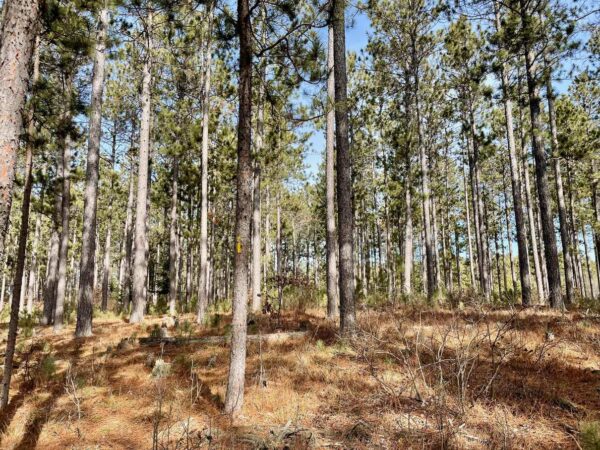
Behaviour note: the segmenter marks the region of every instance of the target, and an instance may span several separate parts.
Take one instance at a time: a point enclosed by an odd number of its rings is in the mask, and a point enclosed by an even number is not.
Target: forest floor
[[[600,414],[600,316],[581,312],[559,313],[546,310],[428,309],[404,306],[391,310],[361,311],[358,315],[359,332],[354,340],[339,340],[335,326],[316,311],[287,312],[280,318],[262,315],[250,318],[249,335],[306,331],[306,335],[290,334],[288,339],[250,341],[248,347],[245,400],[242,416],[234,421],[221,413],[228,368],[228,346],[225,341],[185,342],[188,336],[226,336],[229,332],[228,315],[213,316],[211,326],[196,329],[192,316],[179,318],[179,324],[168,329],[169,336],[181,337],[179,344],[139,344],[139,338],[158,335],[158,327],[170,319],[151,316],[143,325],[131,325],[119,318],[96,318],[92,338],[74,340],[72,324],[59,334],[36,326],[31,337],[21,336],[10,404],[0,420],[0,447],[4,449],[71,449],[312,448],[597,448]]]

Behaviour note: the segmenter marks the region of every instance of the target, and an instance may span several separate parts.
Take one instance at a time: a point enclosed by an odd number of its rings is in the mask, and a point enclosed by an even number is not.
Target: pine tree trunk
[[[327,95],[328,100],[327,109],[326,136],[326,212],[327,216],[326,245],[327,257],[326,261],[327,271],[327,313],[329,318],[336,318],[339,314],[338,269],[337,257],[338,253],[335,213],[335,103],[334,54],[334,33],[333,26],[330,24],[328,28],[328,62]]]
[[[169,235],[169,313],[172,317],[176,315],[176,311],[178,288],[178,271],[180,263],[180,255],[178,231],[178,214],[177,210],[178,200],[178,171],[179,163],[177,157],[173,157],[171,200]]]
[[[540,99],[538,82],[536,78],[534,55],[529,42],[531,29],[531,17],[525,9],[525,0],[520,0],[520,10],[521,22],[525,35],[523,40],[524,48],[531,124],[532,140],[532,150],[536,164],[536,181],[540,211],[542,232],[545,252],[550,305],[554,308],[562,309],[564,305],[560,283],[560,276],[555,234],[546,169],[547,165],[540,115]]]
[[[472,287],[474,290],[476,281],[475,272],[475,267],[473,259],[474,255],[472,241],[471,221],[470,217],[469,204],[469,197],[467,181],[467,176],[463,168],[463,188],[464,192],[465,214],[465,219],[467,231],[468,245],[469,267],[471,288]]]
[[[203,112],[202,131],[201,170],[201,200],[200,223],[200,265],[199,288],[199,294],[196,318],[197,323],[201,323],[205,320],[206,309],[208,305],[208,237],[208,162],[209,140],[210,100],[212,50],[210,38],[212,27],[212,4],[208,4],[208,28],[206,50],[206,62],[204,79],[202,108]]]
[[[404,233],[404,262],[403,289],[404,295],[409,296],[412,292],[412,276],[414,252],[413,235],[412,208],[410,169],[410,159],[407,154],[406,167],[405,202],[406,214]]]
[[[148,12],[146,36],[147,41],[145,58],[144,62],[141,98],[142,110],[140,121],[140,137],[137,193],[135,215],[135,227],[132,292],[132,308],[130,318],[130,323],[138,323],[143,321],[146,305],[146,287],[148,263],[147,258],[147,229],[149,170],[149,158],[151,115],[152,56],[152,11]]]
[[[28,143],[26,152],[25,169],[25,181],[21,212],[21,219],[13,290],[11,302],[11,307],[6,348],[4,368],[2,397],[0,406],[3,410],[8,403],[11,375],[12,377],[13,361],[18,329],[19,309],[20,311],[21,294],[25,287],[23,282],[25,273],[25,262],[29,223],[30,204],[33,179],[32,169],[33,163],[33,146]]]
[[[250,234],[252,205],[251,201],[252,189],[252,166],[251,143],[252,111],[252,36],[250,10],[248,0],[238,0],[238,26],[240,42],[239,73],[239,103],[237,152],[238,156],[235,229],[234,238],[235,251],[234,264],[234,288],[231,347],[228,380],[224,409],[225,413],[233,416],[240,413],[243,405],[245,377],[246,353],[248,283],[247,272],[250,249]]]
[[[565,202],[559,156],[558,139],[556,120],[554,105],[554,94],[550,77],[548,77],[546,87],[549,119],[551,132],[551,138],[555,178],[557,194],[561,242],[562,246],[566,289],[566,296],[565,301],[566,305],[571,305],[573,301],[573,291],[572,260],[570,250],[571,245],[569,235]]]
[[[252,264],[251,268],[252,290],[252,295],[251,308],[254,313],[261,311],[261,229],[261,205],[260,192],[261,172],[257,161],[254,168],[253,197],[252,226]],[[259,141],[257,133],[257,153],[258,155]]]
[[[334,39],[334,70],[335,92],[335,117],[336,139],[338,219],[339,277],[340,312],[340,331],[344,334],[355,334],[355,325],[353,239],[354,232],[352,170],[352,163],[349,145],[348,124],[347,85],[345,31],[345,0],[333,0],[332,18]]]
[[[124,254],[121,259],[119,275],[119,292],[124,308],[126,311],[130,300],[131,284],[131,265],[133,246],[133,210],[135,199],[135,186],[134,165],[133,160],[131,162],[126,220],[124,226],[123,237],[122,241],[124,245]]]
[[[522,188],[519,173],[519,163],[515,141],[512,108],[512,102],[509,93],[509,87],[508,70],[506,65],[503,61],[501,68],[502,99],[503,103],[508,146],[511,176],[511,185],[513,197],[513,204],[518,251],[522,304],[527,307],[531,302],[531,290],[530,271],[525,226],[525,219],[523,207],[523,202],[521,194]],[[494,3],[496,31],[501,32],[501,24],[499,8],[497,0]]]
[[[98,191],[100,144],[102,132],[102,105],[104,86],[106,36],[108,27],[109,15],[109,10],[105,7],[99,13],[97,29],[92,82],[91,104],[86,179],[85,184],[82,241],[78,298],[77,321],[75,332],[75,337],[86,337],[92,335],[92,326],[94,291],[94,281],[96,270],[95,260],[96,256],[97,203]]]
[[[108,304],[110,289],[111,267],[111,244],[112,246],[111,237],[112,239],[111,232],[110,221],[107,228],[104,249],[103,267],[102,274],[102,282],[101,305],[101,310],[105,313],[108,309]]]
[[[0,96],[0,261],[4,255],[4,241],[8,231],[16,164],[20,138],[23,127],[23,111],[29,76],[29,65],[33,53],[35,37],[37,33],[40,4],[37,0],[5,0],[3,7],[2,28],[0,32]]]
[[[600,229],[597,227],[600,227],[600,190],[598,186],[599,184],[597,177],[594,177],[591,183],[592,189],[592,203],[594,215],[595,226],[592,226],[592,231],[595,249],[596,271],[597,280],[599,292],[600,292]],[[592,160],[592,173],[596,174],[600,173],[600,168],[599,168],[596,160]]]
[[[53,328],[55,332],[61,330],[63,326],[64,304],[67,292],[68,253],[70,236],[69,226],[70,224],[70,183],[71,147],[72,143],[69,134],[62,136],[59,147],[62,151],[61,167],[62,183],[62,199],[60,211],[60,218],[61,228],[59,242],[58,263],[56,289],[56,298],[54,310],[54,319]],[[63,114],[63,125],[65,126],[71,122],[71,105],[67,105],[67,110]],[[73,74],[68,74],[65,86],[65,94],[71,96],[72,80]]]
[[[27,293],[26,297],[27,301],[27,311],[30,315],[33,311],[33,305],[36,295],[36,276],[38,268],[37,263],[39,242],[41,231],[41,214],[37,213],[33,244],[32,245],[31,259],[30,263],[29,278],[28,276],[29,282],[27,288]]]
[[[588,281],[589,287],[589,298],[593,299],[595,296],[592,276],[591,271],[591,267],[589,255],[589,251],[586,233],[586,226],[582,222],[581,227],[581,232],[583,243],[584,248],[585,262]]]

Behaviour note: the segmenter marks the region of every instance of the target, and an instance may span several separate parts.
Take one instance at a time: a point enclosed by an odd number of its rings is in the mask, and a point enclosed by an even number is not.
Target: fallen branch
[[[232,337],[229,336],[208,336],[204,337],[192,337],[188,338],[182,337],[151,337],[139,338],[140,345],[157,345],[162,344],[183,345],[200,343],[198,344],[219,344],[228,343]],[[247,341],[251,342],[255,341],[260,342],[267,342],[271,343],[276,342],[283,342],[292,339],[297,339],[307,336],[307,331],[296,331],[294,332],[286,332],[257,335],[247,335]]]

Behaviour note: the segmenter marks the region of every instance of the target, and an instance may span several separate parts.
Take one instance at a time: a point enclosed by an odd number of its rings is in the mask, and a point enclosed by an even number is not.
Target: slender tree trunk
[[[250,248],[252,177],[251,133],[252,121],[252,35],[250,10],[248,0],[238,0],[238,29],[240,41],[239,74],[239,95],[238,140],[237,147],[238,157],[235,230],[234,237],[235,248],[234,267],[234,289],[231,348],[228,381],[224,409],[227,414],[236,415],[240,413],[243,405],[245,380],[248,284],[247,272]]]
[[[407,154],[406,169],[407,173],[406,175],[405,198],[406,215],[404,233],[404,265],[403,288],[403,293],[408,296],[412,293],[412,276],[414,252],[413,245],[413,234],[412,211],[411,185],[410,174],[410,160]]]
[[[152,12],[148,12],[146,36],[147,41],[146,48],[146,54],[144,62],[141,99],[142,111],[140,122],[140,137],[137,193],[136,202],[134,259],[133,263],[132,308],[130,318],[130,323],[138,323],[143,320],[146,306],[146,284],[148,263],[146,252],[147,237],[146,222],[148,211],[148,187],[150,134],[151,120],[151,96],[152,74]]]
[[[63,324],[64,304],[67,291],[68,254],[70,233],[69,231],[70,213],[70,176],[71,154],[71,138],[67,131],[67,136],[62,136],[59,148],[62,150],[61,168],[62,182],[62,201],[60,211],[61,230],[60,234],[59,243],[58,264],[56,294],[56,299],[54,311],[54,331],[62,330]],[[73,74],[68,74],[66,78],[64,93],[69,97],[71,96]],[[67,127],[71,120],[71,105],[68,104],[62,118],[63,127]]]
[[[121,260],[119,279],[119,290],[124,309],[127,310],[130,301],[131,283],[131,266],[133,246],[133,213],[135,198],[135,179],[134,170],[135,166],[132,159],[131,164],[126,219],[124,227],[123,240],[125,249],[124,254]]]
[[[527,307],[531,302],[531,290],[530,271],[525,226],[525,219],[521,194],[522,190],[521,181],[519,174],[519,163],[515,141],[512,108],[512,102],[508,91],[509,87],[508,70],[506,63],[502,62],[501,73],[502,96],[509,154],[511,177],[511,185],[513,197],[513,204],[518,252],[522,304]],[[501,24],[499,6],[497,0],[494,3],[495,19],[496,31],[501,32]]]
[[[327,89],[328,103],[327,107],[326,138],[326,209],[327,219],[326,242],[327,260],[326,258],[327,274],[327,313],[329,318],[333,318],[339,316],[338,266],[337,258],[338,252],[335,213],[335,103],[334,50],[334,31],[331,23],[328,29],[328,70]]]
[[[583,242],[585,259],[586,270],[588,279],[589,287],[590,298],[594,298],[595,296],[592,276],[591,271],[591,267],[589,255],[589,251],[586,233],[586,226],[582,222],[581,227],[581,233]]]
[[[281,229],[282,231],[281,220],[281,208],[280,203],[279,196],[277,196],[276,217],[276,264],[275,262],[276,270],[277,287],[278,295],[278,303],[279,313],[281,313],[283,306],[283,293],[282,252],[282,236]]]
[[[204,79],[202,111],[203,113],[202,128],[201,173],[201,200],[200,223],[200,261],[199,294],[196,318],[197,323],[201,323],[205,320],[206,309],[208,305],[208,249],[207,245],[208,239],[208,162],[209,140],[210,110],[210,101],[212,50],[210,38],[212,27],[212,2],[207,5],[208,11],[208,28],[206,48],[206,62]]]
[[[595,249],[596,271],[596,275],[599,293],[600,295],[600,229],[597,227],[600,227],[600,190],[598,186],[599,184],[597,177],[594,177],[591,184],[592,188],[592,203],[594,214],[595,226],[592,226],[592,231]],[[599,168],[596,160],[592,160],[592,173],[600,173],[600,168]]]
[[[467,231],[468,245],[469,267],[471,287],[475,289],[476,278],[475,275],[474,255],[472,241],[471,223],[469,207],[469,197],[467,181],[467,176],[463,168],[463,186],[464,192],[465,214],[466,227]]]
[[[335,112],[337,175],[338,220],[339,230],[338,236],[339,256],[339,284],[340,306],[340,329],[343,334],[354,334],[355,325],[353,241],[354,229],[353,204],[352,169],[352,163],[349,145],[348,124],[347,85],[345,31],[345,0],[333,0],[332,18],[334,39],[334,70],[335,92]]]
[[[99,13],[97,29],[93,71],[92,85],[90,123],[87,160],[87,167],[84,198],[85,200],[83,218],[82,247],[81,251],[78,307],[77,312],[77,322],[75,332],[75,337],[86,337],[92,335],[92,326],[94,291],[94,284],[96,248],[97,206],[99,170],[99,157],[102,129],[102,105],[104,84],[106,36],[108,27],[109,15],[109,10],[105,6]]]
[[[174,156],[173,161],[172,180],[171,197],[169,247],[169,313],[172,317],[176,315],[176,311],[178,288],[178,272],[180,261],[180,255],[178,231],[178,214],[177,210],[178,200],[178,169],[179,165],[178,158]]]
[[[261,309],[261,231],[261,203],[260,192],[261,172],[257,162],[254,169],[253,203],[252,222],[252,264],[251,268],[252,290],[252,312],[259,312]]]
[[[29,283],[27,287],[27,312],[32,313],[33,309],[33,305],[36,295],[36,276],[38,268],[37,263],[39,242],[41,231],[41,214],[37,213],[33,244],[32,245],[32,250],[29,274]]]
[[[35,37],[37,33],[40,2],[36,0],[6,0],[3,5],[2,26],[0,33],[0,87],[0,261],[4,255],[4,241],[8,231],[16,164],[20,138],[23,127],[23,111],[29,76],[29,65],[33,53]]]
[[[558,137],[554,104],[554,94],[550,77],[548,77],[546,87],[549,118],[550,123],[553,160],[558,203],[560,231],[563,255],[566,290],[566,297],[565,299],[566,305],[571,305],[573,301],[573,288],[572,265],[572,260],[570,252],[571,245],[569,235],[565,200],[564,195],[559,154],[558,141]]]
[[[549,299],[551,307],[562,309],[564,306],[561,288],[557,249],[546,169],[547,165],[540,114],[540,97],[533,50],[530,43],[532,27],[531,22],[531,16],[526,9],[525,0],[520,0],[520,16],[523,29],[523,39],[531,124],[532,142],[532,150],[536,164],[536,180],[541,220],[542,234],[544,246],[549,293]]]
[[[29,225],[30,205],[33,182],[33,135],[35,131],[33,108],[29,112],[29,140],[26,145],[25,168],[25,181],[21,211],[21,219],[13,289],[4,364],[2,387],[2,396],[0,404],[0,409],[4,409],[8,405],[10,385],[12,375],[14,355],[18,330],[19,306],[22,290],[26,287],[23,283]],[[33,77],[34,83],[39,78],[39,40],[35,52]],[[0,141],[0,147],[3,151],[2,156],[9,156],[10,148],[1,147],[5,142]],[[4,75],[2,66],[6,65],[4,57],[0,61],[0,74]],[[5,36],[6,29],[3,27],[1,36]],[[3,23],[6,27],[6,19],[11,19],[7,16]],[[6,49],[2,46],[2,57]],[[4,97],[0,89],[0,100]],[[18,15],[14,20],[20,21]],[[11,44],[4,40],[4,44]],[[5,191],[1,191],[3,198]]]

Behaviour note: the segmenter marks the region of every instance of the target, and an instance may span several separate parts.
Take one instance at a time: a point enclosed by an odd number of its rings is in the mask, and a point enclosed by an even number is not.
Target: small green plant
[[[34,327],[38,324],[38,319],[34,313],[25,313],[20,314],[19,321],[19,332],[22,337],[29,338],[33,336],[34,332]]]
[[[161,332],[160,328],[158,324],[154,324],[153,328],[150,331],[150,338],[154,339],[158,339],[161,338]]]
[[[56,359],[50,354],[43,356],[39,363],[39,364],[36,376],[37,380],[43,382],[47,382],[51,380],[55,375],[57,370],[56,363]]]
[[[190,338],[194,330],[193,324],[188,320],[187,319],[182,322],[179,323],[177,327],[177,332],[179,336],[188,339]]]
[[[166,363],[163,359],[160,358],[156,360],[154,367],[152,371],[152,377],[157,378],[163,378],[168,377],[171,371],[171,365],[170,363]]]
[[[593,421],[591,422],[582,422],[580,425],[580,445],[583,450],[600,450],[600,421]]]

